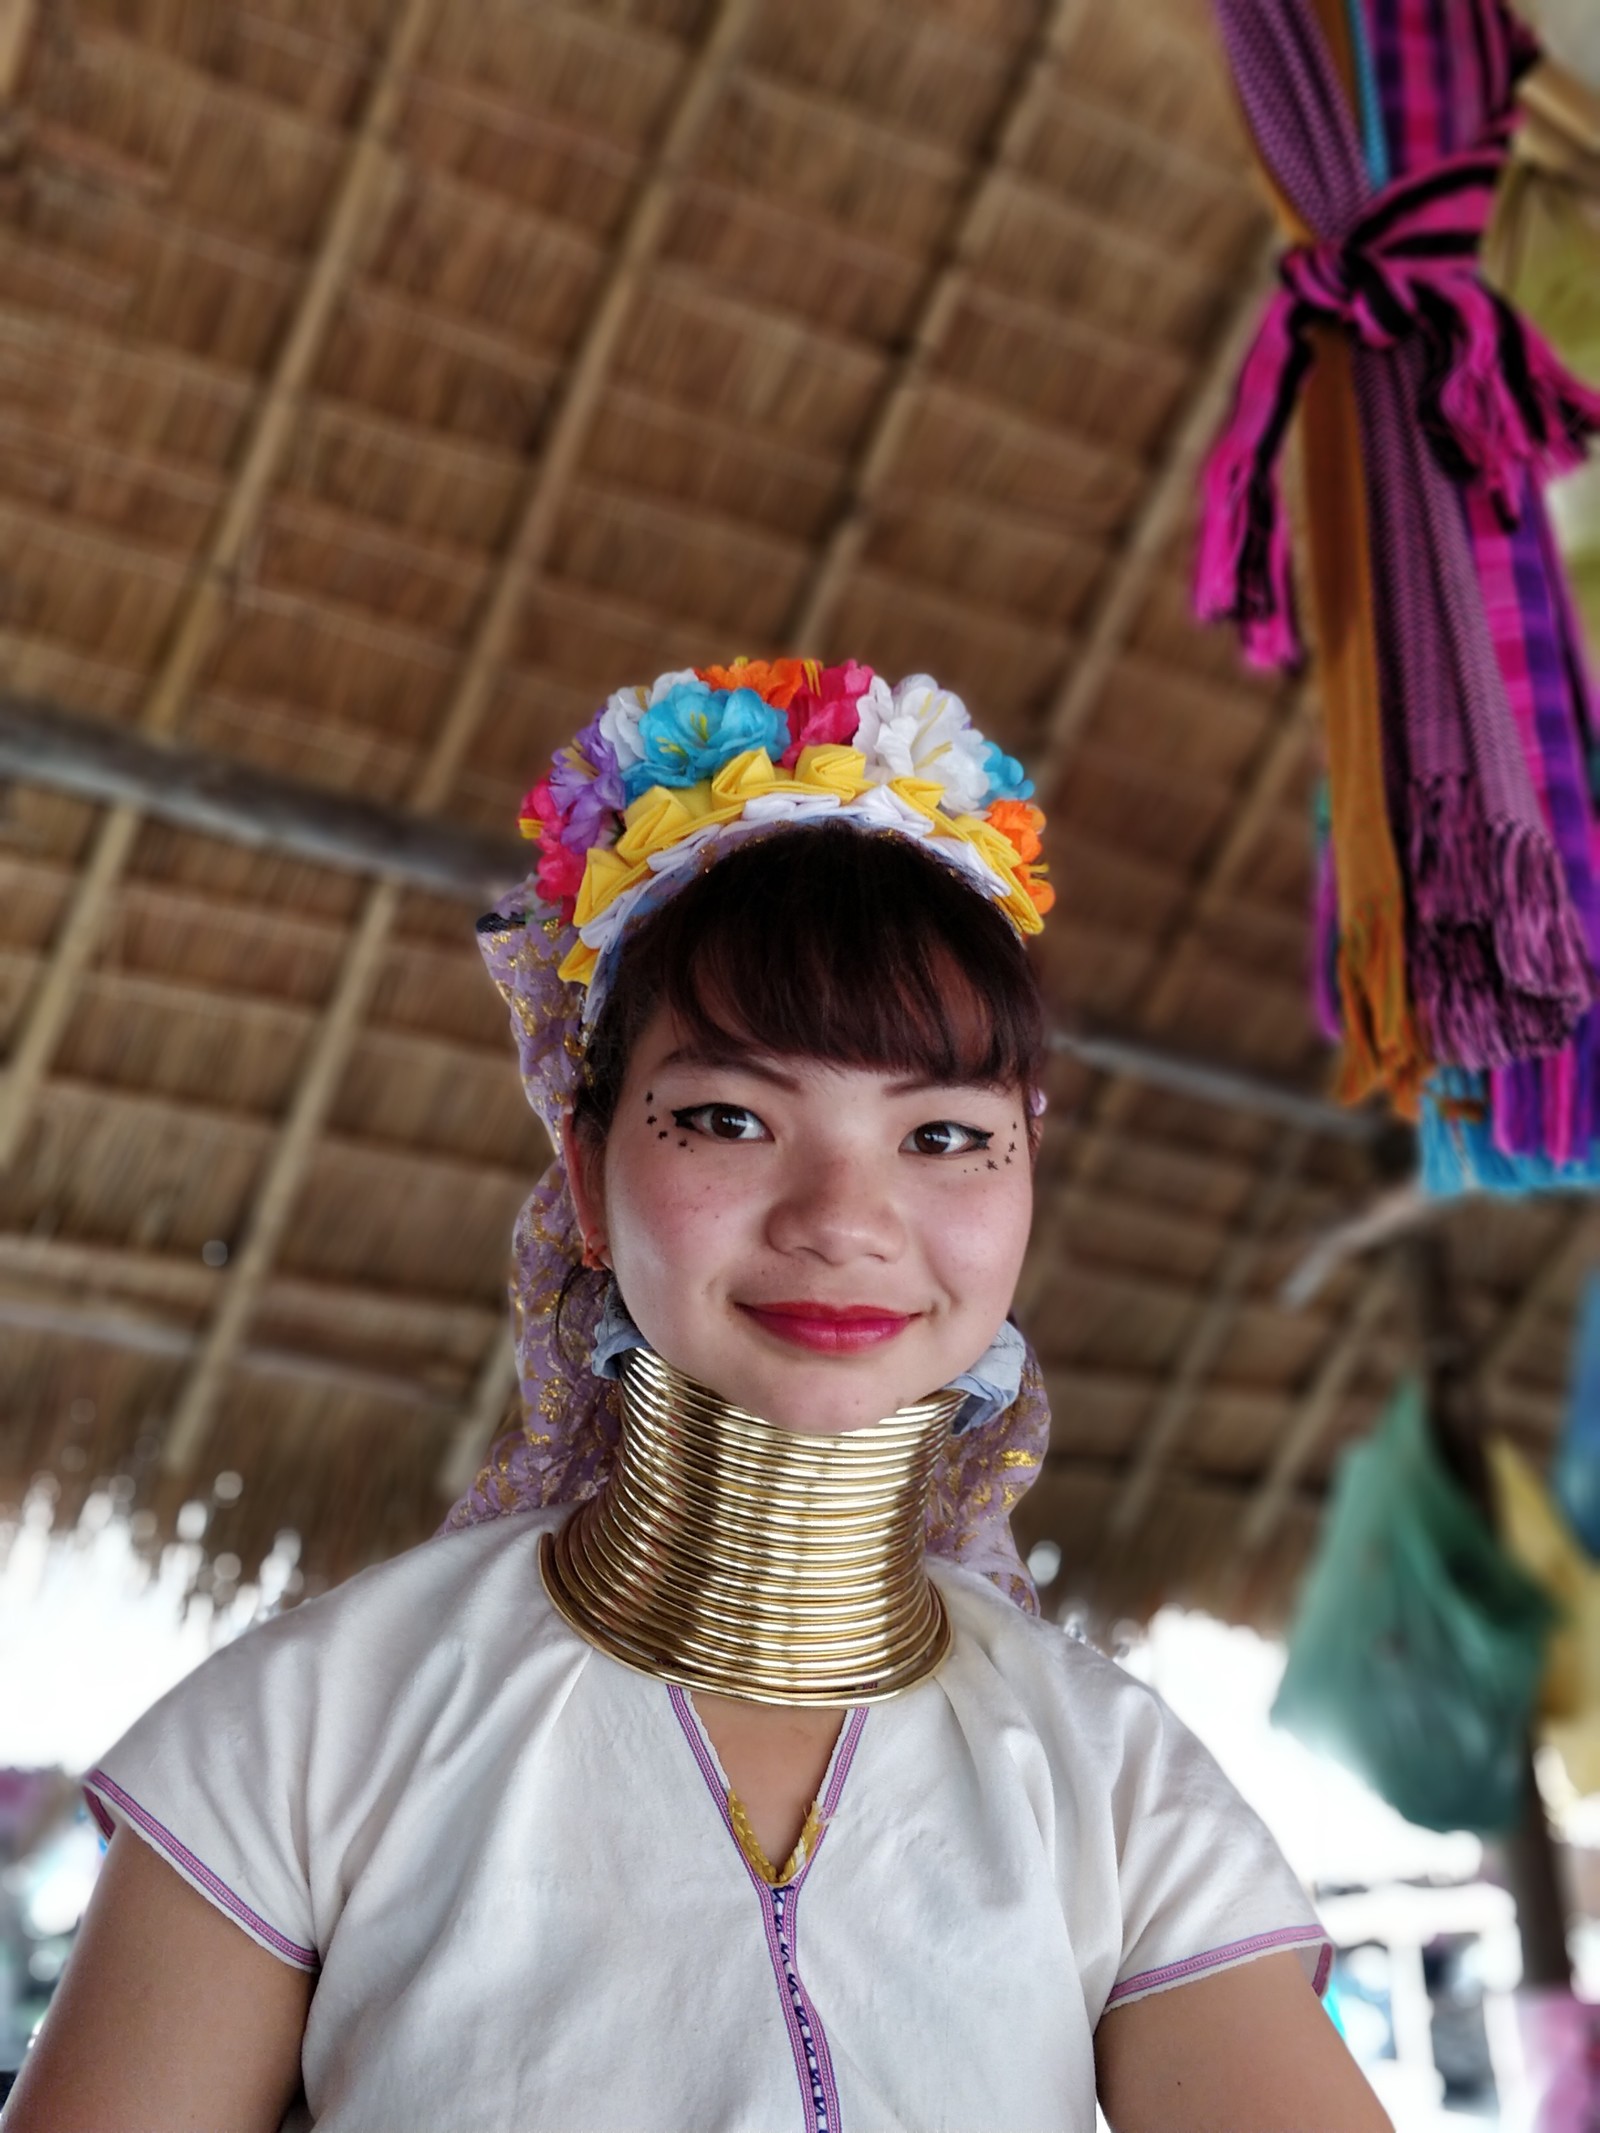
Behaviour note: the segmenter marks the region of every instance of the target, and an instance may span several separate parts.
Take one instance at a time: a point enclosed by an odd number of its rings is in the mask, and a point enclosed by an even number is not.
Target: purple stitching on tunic
[[[109,1839],[116,1825],[94,1795],[103,1791],[164,1852],[242,1924],[290,1963],[310,1971],[319,1968],[320,1959],[316,1949],[300,1947],[267,1923],[168,1830],[101,1769],[96,1768],[83,1781],[85,1794],[97,1822]]]
[[[840,2133],[839,2099],[825,2031],[799,1975],[796,1951],[799,1894],[826,1837],[828,1822],[835,1813],[868,1716],[867,1707],[855,1707],[847,1718],[821,1802],[822,1829],[800,1872],[782,1890],[765,1883],[745,1855],[728,1810],[726,1793],[684,1689],[674,1684],[668,1686],[671,1704],[733,1844],[762,1905],[764,1928],[808,2119],[806,2133]]]
[[[1114,1986],[1105,2003],[1108,2008],[1131,1994],[1153,1990],[1271,1949],[1315,1941],[1323,1943],[1323,1953],[1319,1960],[1317,1989],[1320,1995],[1331,1958],[1331,1947],[1321,1926],[1288,1927],[1258,1935],[1188,1958],[1181,1962],[1138,1974]]]

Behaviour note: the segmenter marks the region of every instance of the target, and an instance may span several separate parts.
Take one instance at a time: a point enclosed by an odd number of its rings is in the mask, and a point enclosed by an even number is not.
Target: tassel
[[[1521,398],[1525,396],[1537,445],[1534,461],[1548,477],[1571,471],[1585,463],[1588,441],[1600,432],[1600,393],[1570,373],[1539,331],[1496,298],[1502,324],[1502,342],[1515,341],[1515,351],[1507,351],[1504,371]]]
[[[1413,793],[1409,870],[1413,896],[1412,989],[1434,1056],[1444,1064],[1478,1069],[1503,1068],[1519,1057],[1556,1051],[1566,1042],[1595,997],[1595,982],[1580,924],[1566,886],[1558,854],[1542,827],[1515,821],[1487,822],[1475,809],[1469,780],[1457,776],[1436,779]]]
[[[1207,462],[1202,479],[1202,514],[1193,605],[1199,621],[1233,620],[1239,627],[1245,657],[1254,666],[1276,668],[1295,665],[1303,654],[1294,612],[1288,529],[1277,471],[1278,456],[1300,384],[1313,357],[1296,321],[1294,298],[1282,289],[1271,300],[1240,372],[1232,413]]]
[[[1435,457],[1453,481],[1481,481],[1504,527],[1514,526],[1521,515],[1521,472],[1528,467],[1549,479],[1584,463],[1587,440],[1600,431],[1600,394],[1571,375],[1539,332],[1476,278],[1453,289],[1448,307],[1437,296],[1423,301],[1433,353],[1419,411]]]

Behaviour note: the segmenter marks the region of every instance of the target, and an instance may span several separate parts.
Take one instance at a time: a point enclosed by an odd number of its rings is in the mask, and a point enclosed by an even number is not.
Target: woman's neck
[[[890,1697],[931,1673],[948,1647],[948,1625],[923,1563],[924,1514],[933,1464],[963,1396],[942,1392],[865,1428],[828,1436],[790,1432],[736,1408],[640,1348],[622,1361],[624,1442],[609,1488],[545,1543],[540,1563],[553,1603],[582,1636],[625,1664],[691,1688],[773,1705],[836,1706]]]

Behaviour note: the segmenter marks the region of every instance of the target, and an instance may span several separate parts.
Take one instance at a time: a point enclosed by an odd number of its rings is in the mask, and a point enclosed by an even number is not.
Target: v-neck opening
[[[777,1888],[800,1889],[820,1851],[830,1824],[839,1806],[871,1707],[862,1705],[848,1707],[820,1786],[806,1820],[817,1819],[817,1834],[799,1870],[786,1882],[770,1882],[760,1875],[737,1831],[729,1801],[737,1796],[689,1691],[676,1684],[668,1684],[669,1699],[681,1729],[719,1813],[730,1842],[752,1881],[765,1892]]]

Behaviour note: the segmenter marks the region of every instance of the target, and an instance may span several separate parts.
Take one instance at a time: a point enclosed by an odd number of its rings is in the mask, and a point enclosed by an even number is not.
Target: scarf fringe
[[[1194,612],[1201,623],[1227,620],[1237,624],[1244,657],[1253,666],[1270,670],[1295,666],[1304,655],[1295,615],[1289,534],[1278,469],[1281,445],[1311,353],[1296,330],[1288,291],[1279,289],[1269,303],[1238,377],[1231,414],[1208,458],[1201,481],[1202,512],[1194,586]]]
[[[1412,995],[1436,1056],[1450,1064],[1479,1069],[1501,1068],[1519,1057],[1556,1051],[1566,1043],[1595,997],[1595,977],[1557,852],[1543,827],[1476,816],[1469,780],[1456,777],[1432,781],[1412,794],[1411,877],[1413,892]]]
[[[1520,516],[1524,469],[1532,469],[1546,480],[1583,464],[1588,438],[1600,431],[1600,396],[1569,372],[1536,328],[1480,284],[1454,313],[1446,345],[1430,368],[1433,374],[1423,392],[1420,415],[1435,457],[1453,481],[1481,483],[1503,524],[1514,525]]]
[[[1207,465],[1203,486],[1203,509],[1193,608],[1200,623],[1231,621],[1237,625],[1243,655],[1252,667],[1270,670],[1292,667],[1304,656],[1294,609],[1289,536],[1275,467],[1264,471],[1255,464],[1255,454],[1226,438]]]

